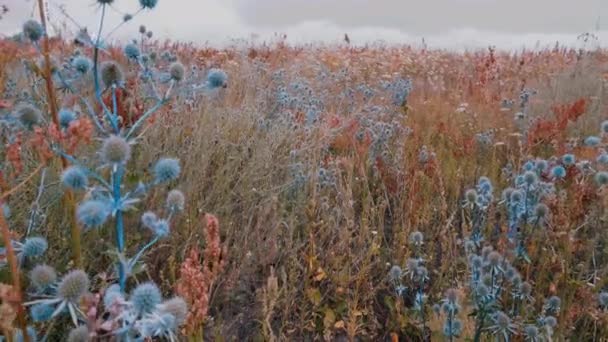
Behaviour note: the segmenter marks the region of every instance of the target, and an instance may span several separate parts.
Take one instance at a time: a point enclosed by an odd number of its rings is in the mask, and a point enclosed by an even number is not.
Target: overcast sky
[[[133,22],[117,32],[115,39],[133,36],[140,24],[144,24],[159,37],[222,45],[234,38],[249,38],[255,33],[261,40],[271,38],[274,33],[286,33],[290,42],[339,42],[346,32],[356,44],[380,40],[390,43],[406,43],[419,44],[423,37],[431,47],[450,48],[472,48],[493,45],[507,49],[516,49],[523,46],[532,47],[538,42],[544,45],[553,45],[556,40],[569,45],[581,45],[575,37],[584,32],[595,32],[600,38],[601,46],[608,46],[608,0],[358,0],[159,0],[159,5],[154,11],[138,15]],[[67,21],[56,8],[61,4],[83,25],[93,29],[100,12],[95,0],[46,0],[51,10],[51,21],[56,22]],[[0,23],[0,33],[9,34],[19,29],[22,22],[32,14],[35,0],[0,0],[0,4],[7,4],[11,11]],[[119,21],[123,13],[132,13],[138,9],[138,0],[115,0],[108,24],[110,28]]]

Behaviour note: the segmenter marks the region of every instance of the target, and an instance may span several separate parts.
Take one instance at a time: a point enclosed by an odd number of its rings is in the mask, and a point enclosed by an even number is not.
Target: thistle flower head
[[[29,104],[25,103],[22,103],[16,106],[15,111],[17,117],[21,124],[27,128],[31,129],[32,127],[40,124],[43,120],[41,111],[37,108]]]
[[[389,273],[389,278],[393,281],[398,282],[401,280],[403,273],[402,268],[397,265],[393,265],[390,270]]]
[[[513,190],[511,193],[510,200],[511,202],[518,203],[522,201],[524,197],[524,195],[522,191],[520,190]]]
[[[124,298],[120,289],[120,286],[117,284],[111,284],[105,291],[103,299],[104,307],[107,309],[120,300],[123,300]]]
[[[141,7],[145,9],[152,9],[157,5],[158,1],[159,0],[139,0]]]
[[[470,267],[473,269],[478,270],[482,268],[483,266],[483,258],[477,255],[473,255],[470,260]]]
[[[73,66],[75,70],[84,75],[85,74],[89,72],[90,69],[91,71],[92,66],[92,62],[89,58],[82,56],[80,56],[75,58],[72,62],[72,66]]]
[[[493,251],[488,254],[488,256],[487,261],[489,266],[492,267],[498,267],[500,264],[502,257],[499,252]]]
[[[154,173],[155,179],[157,183],[163,183],[171,181],[177,179],[181,171],[181,168],[178,160],[170,158],[163,158],[156,163],[154,167]]]
[[[223,70],[217,69],[212,69],[208,72],[207,79],[207,84],[209,88],[214,89],[227,86],[227,78],[228,78],[226,74]]]
[[[142,223],[145,227],[152,230],[158,221],[158,218],[156,214],[150,211],[148,211],[143,214],[141,219]]]
[[[70,123],[76,119],[76,115],[73,111],[64,108],[59,111],[59,122],[61,127],[65,129],[69,127]]]
[[[80,270],[73,270],[64,276],[58,285],[57,290],[57,294],[60,299],[73,303],[78,303],[82,296],[86,294],[88,291],[90,283],[88,276],[84,271]]]
[[[466,204],[470,204],[471,205],[476,203],[477,199],[477,193],[475,189],[468,189],[465,194],[465,198]]]
[[[552,178],[557,179],[561,179],[565,177],[566,175],[566,170],[563,166],[559,165],[557,166],[556,166],[551,169],[551,174]]]
[[[551,328],[555,328],[557,325],[557,319],[553,316],[545,316],[543,320],[545,326],[547,326]]]
[[[123,81],[124,75],[120,67],[116,62],[112,61],[107,61],[102,63],[100,67],[100,75],[105,87],[108,88],[114,85],[120,85]]]
[[[522,283],[521,283],[518,290],[521,295],[526,297],[531,295],[532,291],[532,287],[528,282],[524,282]]]
[[[452,320],[447,320],[444,325],[443,330],[443,334],[447,337],[458,337],[461,335],[463,326],[461,321],[458,319],[454,319]]]
[[[30,237],[26,238],[21,248],[21,255],[24,257],[30,258],[42,256],[46,251],[48,247],[48,243],[47,240],[41,237]]]
[[[22,28],[24,36],[28,38],[30,40],[34,42],[38,41],[43,35],[44,34],[44,30],[41,24],[38,22],[34,20],[30,19],[24,23]]]
[[[411,244],[415,246],[419,246],[423,245],[424,241],[424,237],[422,233],[419,231],[415,231],[410,234],[410,238],[409,239]]]
[[[123,22],[127,22],[133,19],[133,15],[126,13],[128,14],[124,14],[123,18]]]
[[[178,82],[182,80],[184,80],[183,79],[185,75],[185,69],[183,65],[179,62],[175,62],[173,63],[172,63],[169,69],[169,72],[172,79]]]
[[[561,300],[559,297],[555,296],[551,296],[551,297],[547,299],[545,303],[544,308],[547,313],[555,314],[559,313],[561,304]]]
[[[585,145],[590,147],[594,147],[600,144],[601,142],[601,138],[596,136],[590,136],[586,138],[585,137],[584,143]]]
[[[166,206],[169,211],[169,212],[174,213],[180,212],[184,210],[185,204],[185,197],[183,193],[179,190],[175,189],[169,192],[167,196],[166,202]]]
[[[51,266],[45,265],[36,265],[29,273],[29,277],[31,284],[35,287],[38,292],[43,292],[47,289],[53,284],[57,281],[57,275],[55,270]]]
[[[596,183],[600,186],[603,186],[608,184],[608,172],[602,171],[600,171],[596,173],[595,178]]]
[[[145,26],[144,25],[140,25],[139,29],[139,33],[141,34],[145,34],[147,30]]]
[[[179,297],[175,297],[168,300],[164,301],[161,305],[160,311],[162,312],[171,314],[175,318],[175,322],[176,326],[182,326],[186,321],[188,313],[188,308],[187,304],[183,298]]]
[[[606,120],[602,122],[600,126],[601,133],[606,134],[608,134],[608,120]]]
[[[75,190],[85,190],[88,186],[88,179],[83,169],[77,166],[71,166],[63,171],[61,178],[63,185],[70,189]]]
[[[540,336],[538,327],[534,325],[526,325],[524,329],[524,336],[526,341],[529,341],[534,342],[538,341],[539,337]]]
[[[76,213],[79,222],[86,228],[96,228],[102,226],[106,222],[108,218],[111,213],[111,209],[109,205],[105,202],[100,200],[88,200],[78,206]]]
[[[170,225],[168,221],[164,219],[160,219],[153,225],[152,229],[155,235],[159,237],[166,237],[170,232]]]
[[[475,292],[478,297],[483,299],[489,296],[490,292],[489,288],[486,285],[482,284],[478,284],[475,289]]]
[[[546,204],[542,203],[538,203],[534,208],[534,215],[539,219],[545,219],[549,216],[550,212],[550,210],[548,206]]]
[[[576,157],[572,154],[564,154],[562,158],[562,163],[567,166],[570,166],[575,164],[576,162]]]
[[[128,43],[130,44],[125,45],[124,49],[124,53],[127,58],[132,59],[137,59],[140,55],[140,51],[137,45],[133,43]]]
[[[113,0],[97,0],[97,2],[101,5],[109,5],[113,3],[115,1]]]
[[[87,342],[91,341],[90,334],[88,329],[86,325],[81,325],[71,330],[68,335],[67,342]]]
[[[546,171],[548,168],[548,163],[547,161],[543,159],[538,159],[535,164],[535,168],[538,172],[542,173]]]
[[[160,304],[162,299],[160,290],[158,288],[154,283],[149,282],[138,285],[132,292],[130,300],[132,304],[135,311],[140,315],[148,313],[154,311],[157,305]]]
[[[112,135],[105,139],[102,146],[101,151],[101,156],[104,162],[111,164],[121,164],[125,163],[130,159],[131,151],[131,147],[125,138],[116,135]]]
[[[538,178],[535,172],[531,171],[527,171],[524,175],[524,183],[525,181],[526,185],[531,186],[536,184],[538,180]]]
[[[31,307],[30,310],[30,315],[33,321],[36,322],[45,322],[51,319],[55,309],[52,305],[50,305],[43,303],[39,303],[41,304],[36,304]]]

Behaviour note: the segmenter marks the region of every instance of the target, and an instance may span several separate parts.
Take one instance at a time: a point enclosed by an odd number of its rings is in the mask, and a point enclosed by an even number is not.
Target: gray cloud
[[[319,42],[330,43],[341,42],[344,33],[348,33],[354,44],[364,44],[379,40],[391,43],[418,45],[424,37],[430,47],[455,49],[482,48],[492,45],[505,49],[518,49],[524,46],[533,48],[538,42],[543,46],[551,46],[557,41],[570,46],[577,46],[577,35],[594,27],[598,13],[608,13],[608,1],[604,0],[421,0],[416,2],[408,0],[160,0],[156,10],[144,13],[118,31],[114,38],[123,40],[135,36],[139,25],[144,24],[155,33],[155,37],[223,45],[229,43],[235,38],[248,38],[255,33],[259,41],[276,39],[275,33],[287,33],[289,43]],[[98,21],[99,9],[94,0],[50,0],[50,4],[65,4],[68,11],[78,22],[94,31]],[[0,21],[0,34],[11,34],[20,30],[21,23],[33,13],[33,0],[4,0],[11,8],[11,13]],[[109,14],[106,29],[119,23],[124,12],[132,13],[138,9],[138,0],[119,0]],[[55,24],[67,20],[51,5],[51,19]],[[601,42],[608,42],[608,31],[597,32]],[[68,21],[67,27],[74,27]]]

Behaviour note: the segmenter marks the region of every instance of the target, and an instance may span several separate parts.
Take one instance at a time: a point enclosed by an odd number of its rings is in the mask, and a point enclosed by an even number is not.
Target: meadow
[[[40,22],[25,19],[22,35],[0,40],[0,235],[0,330],[7,341],[406,341],[600,341],[608,339],[608,110],[605,86],[608,79],[608,51],[574,50],[557,44],[553,49],[513,51],[482,50],[459,53],[441,50],[374,44],[353,47],[348,44],[290,46],[279,39],[265,44],[240,43],[222,49],[158,40],[143,25],[130,42],[104,45],[102,36],[81,32],[75,39],[47,38]],[[112,0],[97,0],[103,18]],[[153,10],[157,1],[141,0],[142,10]]]

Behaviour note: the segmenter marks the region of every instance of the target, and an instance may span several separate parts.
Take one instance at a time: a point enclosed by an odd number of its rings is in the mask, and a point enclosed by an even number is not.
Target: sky
[[[276,40],[277,34],[286,34],[288,42],[297,44],[314,42],[331,43],[341,42],[346,32],[354,45],[380,41],[391,44],[405,44],[420,45],[423,40],[430,48],[463,49],[485,48],[490,45],[503,49],[513,49],[553,46],[556,41],[573,47],[608,46],[608,0],[353,0],[159,0],[157,8],[137,15],[133,21],[116,32],[114,39],[125,39],[135,36],[139,25],[146,25],[157,38],[169,38],[202,44],[219,45],[230,44],[242,39],[259,41]],[[82,26],[88,27],[90,31],[96,30],[100,9],[95,0],[45,0],[50,11],[51,23],[67,23],[65,28],[73,30],[76,26],[59,11],[60,5]],[[0,0],[0,4],[6,4],[11,11],[0,21],[0,34],[11,34],[20,30],[22,23],[34,13],[35,0]],[[134,13],[138,8],[138,0],[116,0],[108,12],[107,30],[119,23],[124,13]],[[576,37],[585,32],[593,32],[600,40],[585,44]]]

